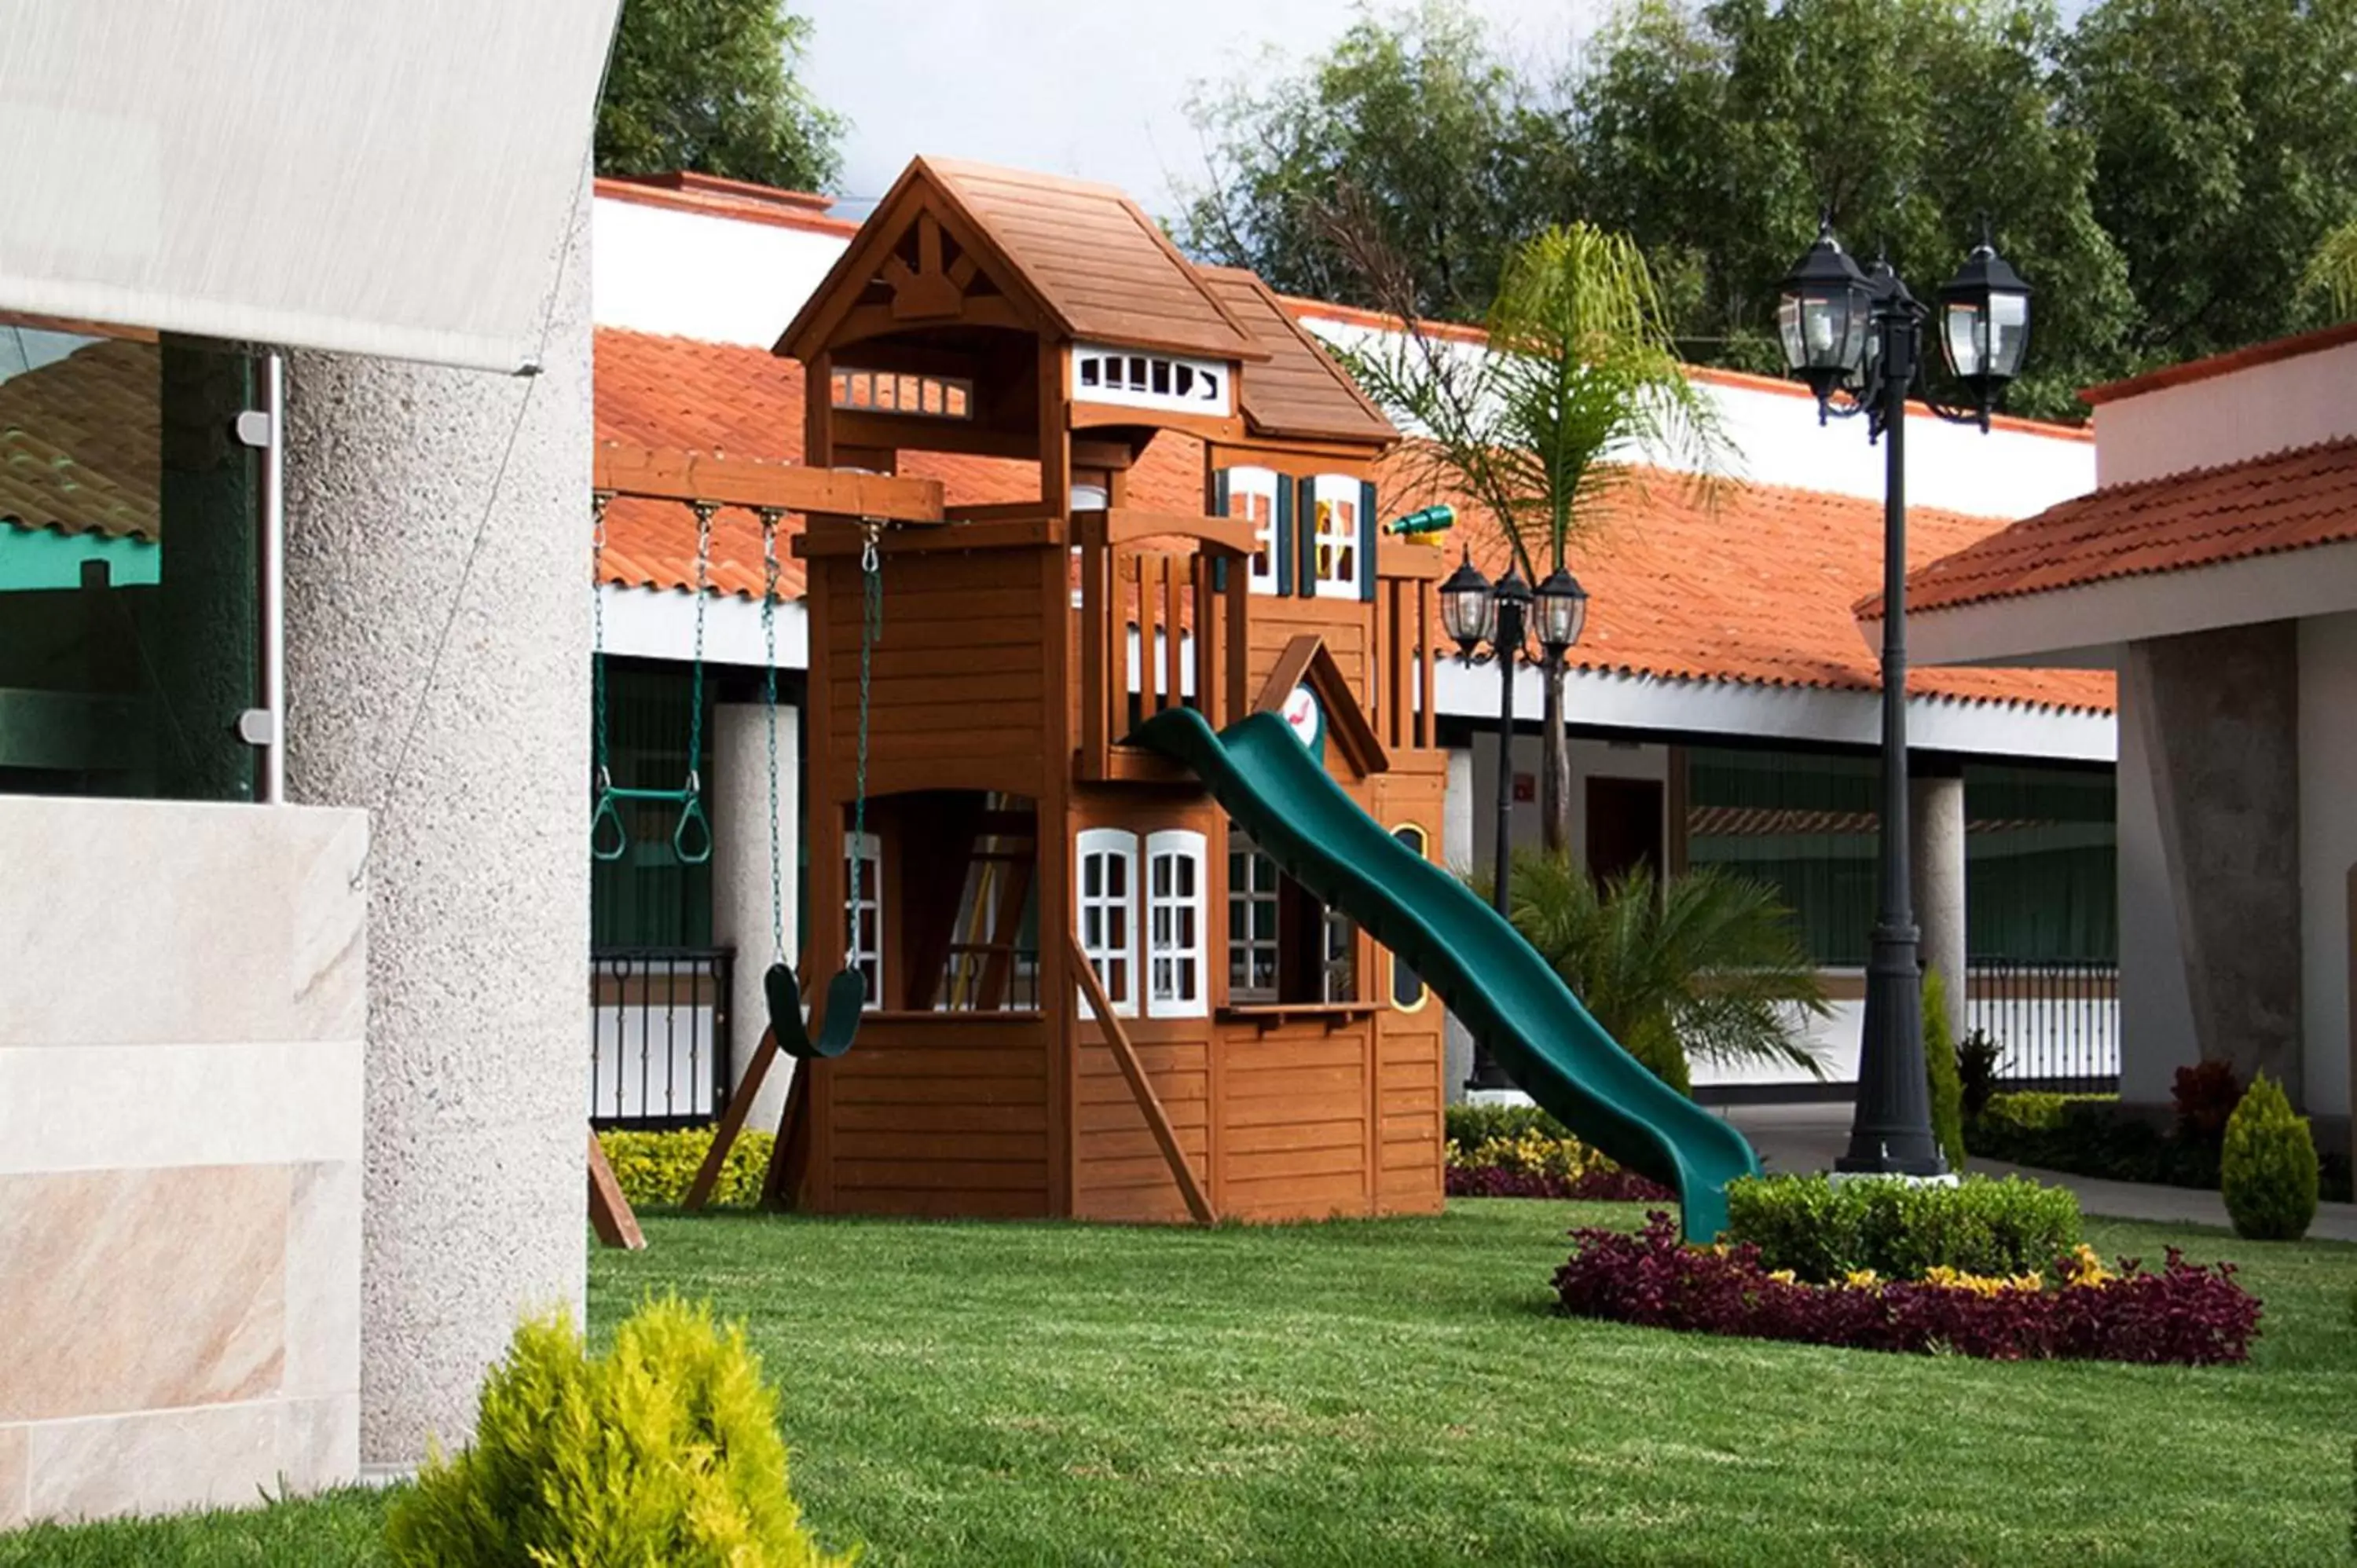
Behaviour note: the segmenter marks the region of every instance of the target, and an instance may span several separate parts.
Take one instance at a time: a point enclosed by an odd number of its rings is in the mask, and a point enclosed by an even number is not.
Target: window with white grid
[[[881,942],[883,925],[883,900],[880,839],[876,834],[845,833],[846,940],[845,963],[863,976],[865,993],[864,1010],[877,1010],[882,1004],[884,972]],[[852,892],[855,867],[856,872],[856,895]]]
[[[1254,531],[1254,552],[1249,563],[1249,586],[1252,593],[1273,595],[1278,592],[1277,558],[1286,542],[1278,537],[1277,502],[1279,477],[1270,469],[1247,466],[1228,469],[1228,516],[1251,521]]]
[[[1079,929],[1082,947],[1117,1015],[1135,1016],[1137,1011],[1137,932],[1135,913],[1137,848],[1136,835],[1119,829],[1092,828],[1078,834],[1076,867]]]
[[[1146,838],[1147,1015],[1152,1016],[1202,1016],[1208,1012],[1205,953],[1204,882],[1205,836],[1193,831],[1168,830],[1155,832]]]
[[[1280,902],[1277,870],[1274,862],[1257,851],[1249,836],[1232,825],[1229,837],[1228,926],[1229,993],[1232,1004],[1243,1004],[1275,1002],[1279,997]]]
[[[1319,476],[1313,484],[1315,596],[1356,598],[1360,596],[1361,486],[1357,479],[1340,476]]]

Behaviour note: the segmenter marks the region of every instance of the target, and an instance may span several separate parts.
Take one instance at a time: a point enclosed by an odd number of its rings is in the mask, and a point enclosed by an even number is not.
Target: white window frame
[[[1297,519],[1297,528],[1312,532],[1311,548],[1305,553],[1315,570],[1315,597],[1361,598],[1361,480],[1345,476],[1319,475],[1312,481],[1312,502],[1307,518]],[[1329,517],[1348,519],[1342,526],[1328,527]]]
[[[1117,828],[1089,828],[1077,834],[1074,857],[1075,934],[1117,1017],[1135,1017],[1139,1011],[1139,843],[1136,834]],[[1112,892],[1109,872],[1094,895],[1089,891],[1089,868],[1093,861],[1123,867],[1121,892]],[[1124,940],[1114,942],[1110,929],[1118,915]],[[1094,941],[1091,940],[1091,914],[1100,916]],[[1112,968],[1116,960],[1123,965],[1117,977]]]
[[[1223,416],[1233,412],[1234,363],[1099,344],[1075,343],[1071,351],[1071,393],[1072,401]]]
[[[882,947],[885,924],[881,839],[877,834],[847,832],[844,833],[845,940],[845,966],[861,972],[866,989],[862,1011],[881,1010],[885,976]],[[860,917],[872,911],[876,950],[867,951],[860,940]],[[860,895],[856,903],[852,898],[850,875],[855,858],[860,865]]]
[[[1279,485],[1285,481],[1272,469],[1255,466],[1243,466],[1227,469],[1227,515],[1253,522],[1256,551],[1247,561],[1249,591],[1254,594],[1273,596],[1278,593],[1278,553],[1290,542],[1278,537]],[[1254,515],[1246,503],[1260,500],[1265,510],[1262,515]]]
[[[1146,1011],[1148,1017],[1202,1017],[1210,1015],[1207,924],[1207,839],[1203,833],[1187,829],[1157,830],[1146,837],[1145,891],[1146,961]],[[1162,871],[1168,867],[1171,891],[1162,892]],[[1182,870],[1191,889],[1181,892]]]
[[[1232,826],[1228,842],[1232,863],[1240,854],[1245,875],[1241,884],[1232,873],[1228,887],[1229,1004],[1275,1004],[1281,993],[1281,899],[1278,873],[1274,861],[1260,852],[1249,835]],[[1265,939],[1255,936],[1252,917],[1254,908],[1262,904],[1279,913],[1271,922],[1273,934]],[[1268,956],[1272,984],[1261,987],[1249,983],[1256,956],[1264,952]],[[1243,972],[1248,983],[1238,986],[1235,978],[1238,955],[1243,959]]]

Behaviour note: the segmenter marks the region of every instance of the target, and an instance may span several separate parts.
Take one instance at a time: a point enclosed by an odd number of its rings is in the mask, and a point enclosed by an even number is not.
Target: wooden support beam
[[[592,489],[616,495],[743,507],[879,518],[909,523],[938,523],[943,519],[943,490],[938,480],[898,478],[605,442],[595,449]]]
[[[1182,537],[1206,542],[1247,557],[1258,547],[1253,525],[1249,520],[1154,511],[1117,507],[1099,512],[1076,512],[1075,519],[1102,517],[1108,543],[1118,545],[1152,538]]]
[[[1217,1216],[1201,1185],[1180,1146],[1166,1112],[1076,934],[1071,937],[1069,957],[1082,991],[1122,1072],[1178,1186],[1190,1214],[1200,1224],[1214,1224]]]
[[[1279,656],[1264,683],[1253,712],[1282,713],[1286,700],[1294,689],[1300,684],[1322,643],[1322,638],[1318,633],[1303,633],[1292,639]]]
[[[1063,520],[1048,516],[1024,519],[952,523],[916,532],[887,532],[878,545],[885,556],[930,552],[1042,548],[1064,543]],[[799,558],[858,557],[864,549],[864,538],[859,528],[814,521],[813,528],[794,538],[792,553]]]
[[[714,1191],[730,1153],[778,1052],[773,1030],[766,1026],[740,1084],[733,1090],[726,1109],[717,1125],[711,1146],[683,1200],[683,1208],[690,1213],[702,1210]]]
[[[590,1222],[601,1245],[638,1251],[646,1248],[645,1239],[593,1128],[587,1134],[587,1198]]]

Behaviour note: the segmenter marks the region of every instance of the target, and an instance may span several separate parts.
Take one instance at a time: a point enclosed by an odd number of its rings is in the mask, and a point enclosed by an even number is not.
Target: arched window
[[[1190,830],[1168,830],[1152,832],[1146,839],[1147,1015],[1152,1016],[1203,1016],[1208,1011],[1205,951],[1204,884],[1205,836]]]
[[[1079,833],[1076,847],[1077,901],[1081,945],[1117,1015],[1135,1016],[1137,1011],[1137,932],[1135,916],[1137,846],[1136,835],[1120,829],[1091,828]]]

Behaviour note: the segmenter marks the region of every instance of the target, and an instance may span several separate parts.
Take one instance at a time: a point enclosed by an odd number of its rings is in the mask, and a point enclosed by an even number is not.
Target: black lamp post
[[[1918,929],[1911,908],[1906,710],[1904,433],[1907,399],[1918,387],[1921,337],[1927,312],[1886,263],[1863,272],[1835,241],[1829,222],[1784,282],[1778,318],[1788,366],[1816,392],[1821,416],[1867,414],[1870,439],[1882,438],[1886,451],[1879,845],[1879,908],[1870,941],[1857,1098],[1850,1144],[1835,1168],[1846,1171],[1936,1176],[1947,1168],[1931,1127],[1922,1045]],[[1959,407],[1923,399],[1943,418],[1988,428],[1990,415],[2020,367],[2028,342],[2029,289],[1984,237],[1957,274],[1939,291],[1940,341],[1951,374],[1968,400]]]
[[[1546,658],[1558,660],[1578,639],[1586,616],[1587,596],[1572,575],[1559,567],[1534,591],[1512,566],[1494,586],[1470,562],[1469,549],[1458,569],[1439,588],[1444,625],[1469,666],[1480,644],[1488,640],[1501,674],[1498,767],[1495,809],[1493,896],[1496,912],[1510,922],[1511,819],[1514,721],[1514,671],[1518,660],[1527,660],[1526,638],[1533,620]],[[1508,1089],[1513,1084],[1478,1038],[1468,1089]]]

